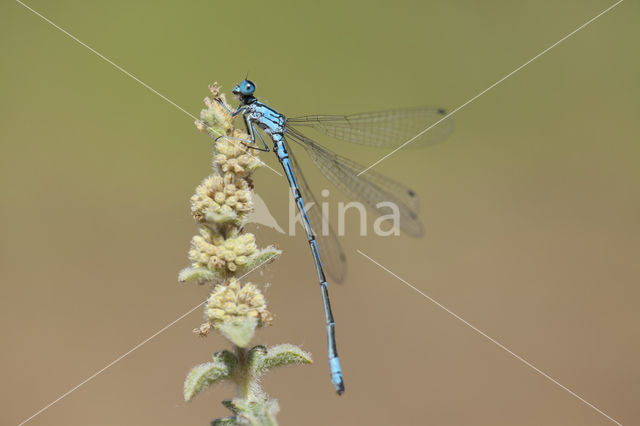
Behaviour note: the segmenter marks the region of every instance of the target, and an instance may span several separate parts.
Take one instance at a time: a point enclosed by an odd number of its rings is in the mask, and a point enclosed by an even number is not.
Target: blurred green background
[[[281,425],[603,425],[611,422],[355,252],[363,251],[623,424],[640,424],[639,264],[640,244],[640,120],[639,4],[628,0],[455,115],[457,129],[448,142],[423,150],[402,150],[375,168],[413,187],[421,195],[425,238],[358,236],[355,214],[343,243],[350,265],[347,283],[331,288],[347,393],[337,398],[329,383],[321,302],[303,235],[288,237],[264,227],[255,231],[261,244],[276,242],[285,250],[281,260],[246,279],[271,285],[266,292],[276,323],[258,335],[257,343],[298,343],[315,355],[315,365],[278,371],[265,379],[265,389],[281,403]],[[0,4],[0,139],[0,267],[2,283],[1,424],[17,424],[205,299],[207,288],[176,283],[177,271],[187,265],[188,242],[196,230],[187,205],[194,187],[210,172],[211,142],[193,127],[192,119],[14,1]],[[348,113],[426,104],[454,109],[613,3],[601,0],[371,2],[59,1],[30,0],[27,4],[196,116],[209,83],[219,81],[227,92],[249,71],[259,97],[289,116],[313,113]],[[227,344],[218,335],[199,340],[190,331],[202,321],[198,309],[31,421],[30,425],[205,425],[228,412],[219,402],[233,394],[230,386],[210,390],[188,405],[181,400],[185,372]],[[256,188],[282,226],[287,224],[287,189],[284,179],[265,169],[256,176]],[[329,147],[366,165],[376,161],[384,152],[325,140]],[[302,162],[315,189],[330,188],[332,203],[345,200],[304,158]],[[263,156],[272,167],[279,167],[272,154]]]

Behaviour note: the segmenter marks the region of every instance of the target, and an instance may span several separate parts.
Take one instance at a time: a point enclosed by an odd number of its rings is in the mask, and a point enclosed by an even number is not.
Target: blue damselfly
[[[421,145],[441,141],[451,132],[453,124],[451,118],[444,120],[446,113],[443,109],[422,107],[349,115],[311,115],[289,119],[274,109],[258,101],[254,94],[255,84],[245,79],[232,90],[241,102],[236,111],[229,111],[233,116],[242,115],[250,140],[242,141],[250,148],[265,151],[270,151],[257,127],[272,139],[274,151],[284,170],[304,227],[313,257],[322,295],[327,331],[329,361],[332,381],[338,395],[344,393],[344,385],[338,357],[334,327],[334,323],[323,264],[327,267],[328,274],[337,282],[343,281],[346,273],[346,259],[335,234],[329,225],[328,233],[316,236],[313,229],[320,229],[324,220],[318,208],[306,210],[304,199],[318,204],[293,154],[287,146],[290,141],[303,148],[326,177],[351,198],[359,200],[378,213],[384,212],[379,205],[380,201],[392,202],[397,206],[400,217],[400,228],[411,235],[418,236],[422,235],[422,228],[417,216],[419,204],[417,194],[406,186],[334,153],[306,136],[300,131],[301,127],[313,128],[337,139],[358,144],[387,148],[397,147],[421,133],[419,140]],[[430,126],[434,127],[427,133],[422,131]],[[257,145],[258,139],[263,147]]]

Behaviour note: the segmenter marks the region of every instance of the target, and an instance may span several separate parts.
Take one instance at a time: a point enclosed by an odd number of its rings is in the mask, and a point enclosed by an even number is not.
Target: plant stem
[[[249,400],[249,398],[253,396],[251,380],[251,374],[248,367],[247,362],[247,349],[234,345],[235,352],[238,360],[237,369],[237,373],[236,377],[238,388],[239,397],[245,400]]]

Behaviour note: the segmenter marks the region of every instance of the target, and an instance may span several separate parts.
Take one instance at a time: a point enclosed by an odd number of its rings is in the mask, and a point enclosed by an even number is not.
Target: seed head
[[[245,318],[254,318],[258,320],[258,326],[262,326],[271,323],[272,317],[268,310],[264,296],[256,286],[250,283],[241,286],[240,282],[235,277],[228,281],[215,287],[206,302],[205,313],[208,323],[217,328],[222,323],[236,321]]]

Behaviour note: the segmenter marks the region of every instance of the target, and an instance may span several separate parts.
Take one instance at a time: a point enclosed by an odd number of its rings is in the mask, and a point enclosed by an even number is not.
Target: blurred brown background
[[[638,313],[640,234],[639,101],[638,4],[628,0],[455,115],[457,129],[447,143],[423,150],[402,150],[375,168],[412,186],[421,195],[424,239],[359,237],[354,213],[343,245],[350,261],[348,283],[331,288],[347,393],[337,398],[329,382],[320,298],[304,236],[288,237],[262,227],[256,231],[260,243],[276,242],[285,250],[281,260],[247,278],[256,283],[273,283],[266,291],[276,323],[259,334],[256,343],[298,343],[315,355],[315,365],[278,371],[265,379],[265,389],[281,403],[281,425],[605,425],[611,422],[355,252],[363,251],[623,424],[640,424],[640,318]],[[1,98],[0,105],[0,267],[2,283],[1,424],[17,424],[202,301],[208,288],[176,283],[177,272],[187,264],[187,245],[195,230],[187,204],[194,187],[210,172],[211,141],[193,128],[192,119],[14,1],[0,5]],[[507,1],[351,2],[59,1],[30,0],[26,3],[195,115],[211,81],[220,81],[227,91],[249,71],[259,97],[290,116],[312,113],[348,113],[424,104],[455,108],[610,5],[612,1]],[[185,372],[227,344],[216,335],[200,341],[190,331],[202,321],[197,310],[28,423],[34,425],[203,425],[227,412],[219,401],[233,395],[230,387],[213,388],[188,405],[181,400]],[[287,188],[284,180],[265,168],[256,177],[257,190],[282,226],[287,224]],[[385,152],[326,140],[328,146],[366,165]],[[314,189],[330,188],[332,203],[345,199],[303,158]],[[264,156],[275,169],[275,157]]]

